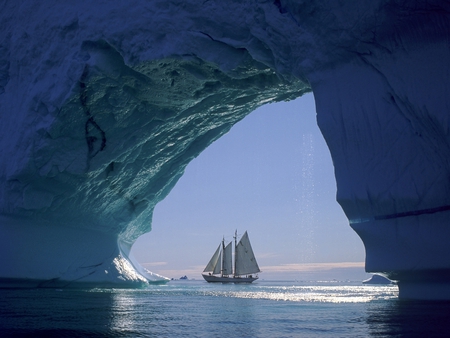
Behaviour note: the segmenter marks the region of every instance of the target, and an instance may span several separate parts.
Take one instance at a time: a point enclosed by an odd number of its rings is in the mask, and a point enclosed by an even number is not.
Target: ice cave
[[[76,285],[125,286],[162,282],[166,279],[142,268],[128,256],[133,243],[141,234],[150,231],[153,207],[167,195],[192,159],[258,106],[272,102],[290,100],[312,91],[316,102],[318,124],[329,147],[333,160],[338,190],[337,200],[366,247],[366,271],[380,273],[398,282],[401,298],[450,299],[450,120],[450,4],[435,0],[423,1],[367,0],[355,2],[335,0],[324,1],[280,0],[222,1],[158,0],[53,2],[55,1],[5,1],[0,6],[0,109],[1,113],[0,222],[1,286],[63,287]]]

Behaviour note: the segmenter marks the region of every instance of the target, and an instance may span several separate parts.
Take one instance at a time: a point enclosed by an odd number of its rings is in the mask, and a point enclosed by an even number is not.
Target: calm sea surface
[[[109,289],[72,290],[40,289],[18,289],[0,290],[0,337],[171,337],[416,337],[450,337],[450,302],[424,302],[398,301],[396,286],[369,286],[351,282],[280,282],[260,281],[247,285],[235,285],[211,284],[198,280],[173,281],[166,285],[154,286],[144,289],[125,290]]]

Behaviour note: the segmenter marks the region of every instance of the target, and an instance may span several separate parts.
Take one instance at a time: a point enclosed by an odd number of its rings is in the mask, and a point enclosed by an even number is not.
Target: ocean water
[[[241,285],[229,284],[211,284],[198,280],[182,280],[143,289],[86,289],[0,289],[0,337],[305,337],[450,337],[450,302],[425,302],[401,301],[397,299],[398,290],[396,286],[373,286],[363,285],[359,282],[318,282],[258,281],[252,284]]]

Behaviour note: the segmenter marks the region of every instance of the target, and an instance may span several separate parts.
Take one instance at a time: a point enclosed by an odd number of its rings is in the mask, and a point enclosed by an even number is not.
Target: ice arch
[[[102,285],[156,281],[161,278],[132,266],[128,258],[129,247],[140,234],[149,230],[153,206],[168,193],[189,161],[248,113],[263,103],[292,99],[312,89],[316,99],[318,122],[330,148],[335,167],[339,201],[354,228],[363,239],[367,252],[366,269],[399,280],[402,297],[450,298],[450,256],[447,248],[449,207],[449,94],[449,7],[438,1],[361,1],[356,4],[337,1],[203,1],[120,1],[97,3],[82,0],[74,4],[55,4],[49,1],[8,2],[1,6],[0,60],[1,154],[0,179],[1,255],[8,258],[0,268],[3,283],[25,282],[48,286],[71,284],[75,281]]]

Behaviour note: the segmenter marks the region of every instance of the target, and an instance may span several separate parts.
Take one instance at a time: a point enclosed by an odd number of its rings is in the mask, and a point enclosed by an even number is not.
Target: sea
[[[277,281],[259,280],[251,284],[215,284],[199,280],[174,280],[165,285],[156,285],[138,289],[0,289],[0,337],[450,337],[450,302],[407,301],[398,299],[398,288],[394,285],[364,285],[360,282],[342,281]]]

